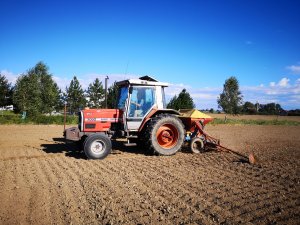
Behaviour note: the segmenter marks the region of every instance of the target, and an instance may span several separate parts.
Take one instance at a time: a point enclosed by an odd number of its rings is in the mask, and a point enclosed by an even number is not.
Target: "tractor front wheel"
[[[106,136],[102,134],[94,134],[87,137],[84,144],[84,151],[86,155],[89,159],[104,159],[111,151],[112,147],[111,140]]]
[[[180,150],[184,141],[184,126],[180,119],[174,116],[166,114],[161,114],[156,117],[152,118],[149,122],[149,124],[145,133],[145,140],[147,140],[147,146],[151,152],[155,154],[162,155],[171,155],[175,154],[179,150]]]

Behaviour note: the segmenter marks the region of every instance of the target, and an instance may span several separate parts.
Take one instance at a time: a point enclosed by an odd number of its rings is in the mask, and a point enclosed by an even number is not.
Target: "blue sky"
[[[221,92],[225,80],[231,76],[237,77],[245,101],[265,103],[274,102],[281,104],[285,109],[300,108],[300,1],[287,0],[219,1],[215,0],[207,1],[162,1],[120,1],[114,0],[108,1],[54,1],[30,0],[26,1],[10,0],[1,0],[0,5],[0,70],[12,83],[19,74],[25,72],[39,61],[46,62],[54,78],[63,89],[75,74],[80,80],[84,88],[98,76],[102,81],[107,74],[111,81],[143,75],[150,75],[160,80],[171,84],[167,92],[169,98],[186,88],[191,94],[198,108],[217,108],[216,98]]]

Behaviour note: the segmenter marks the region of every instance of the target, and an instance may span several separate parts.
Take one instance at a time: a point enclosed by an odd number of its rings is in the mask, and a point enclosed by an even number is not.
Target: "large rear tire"
[[[176,152],[180,150],[184,141],[184,126],[180,119],[172,115],[166,114],[161,114],[155,117],[150,120],[145,132],[145,139],[147,142],[147,147],[149,151],[155,154],[167,156],[175,154]]]
[[[86,155],[89,159],[104,159],[111,151],[112,147],[111,140],[106,136],[102,134],[94,134],[89,136],[88,136],[85,141],[84,147],[84,151]]]

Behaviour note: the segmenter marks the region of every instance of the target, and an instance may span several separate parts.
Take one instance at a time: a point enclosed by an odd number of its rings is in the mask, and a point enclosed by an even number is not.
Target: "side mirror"
[[[129,89],[129,94],[132,94],[133,90],[133,89],[132,85]]]

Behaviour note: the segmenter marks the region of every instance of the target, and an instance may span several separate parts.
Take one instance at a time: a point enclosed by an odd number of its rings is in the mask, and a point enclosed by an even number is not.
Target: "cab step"
[[[131,146],[137,146],[137,143],[124,143],[124,146],[128,147]]]
[[[132,136],[125,136],[126,138],[131,139],[137,139],[138,138],[137,134],[136,136],[130,135]]]

